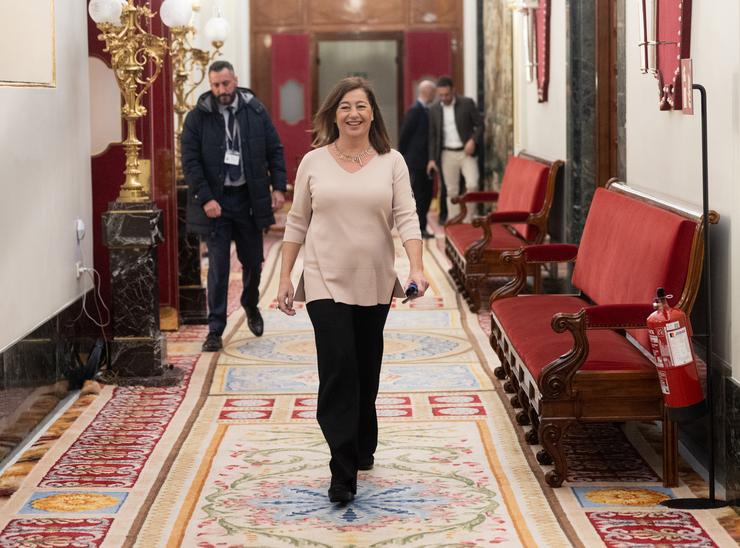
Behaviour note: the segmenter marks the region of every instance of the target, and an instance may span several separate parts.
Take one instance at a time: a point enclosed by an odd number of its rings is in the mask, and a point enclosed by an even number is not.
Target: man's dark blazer
[[[429,116],[426,107],[418,100],[408,109],[401,127],[398,149],[403,156],[410,170],[422,170],[426,169],[429,157],[428,154],[429,148],[428,144],[429,134]]]
[[[476,144],[476,156],[481,143],[483,131],[483,123],[482,118],[473,100],[467,97],[456,95],[454,106],[456,126],[460,137],[464,145],[472,137]],[[429,108],[429,157],[435,160],[440,166],[442,148],[444,143],[443,128],[443,112],[441,102],[436,102]]]

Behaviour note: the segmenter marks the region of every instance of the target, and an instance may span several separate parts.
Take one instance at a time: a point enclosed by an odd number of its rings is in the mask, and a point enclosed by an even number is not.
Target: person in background
[[[398,151],[403,155],[409,169],[412,188],[415,197],[421,232],[423,238],[433,238],[434,234],[427,230],[427,214],[432,200],[433,180],[427,169],[429,158],[429,107],[434,100],[436,88],[434,82],[427,80],[422,80],[418,86],[418,98],[406,113],[400,132]]]
[[[209,332],[202,346],[202,351],[211,352],[222,349],[222,334],[226,326],[231,240],[235,240],[237,255],[243,267],[243,288],[240,301],[246,313],[248,328],[257,336],[263,335],[264,323],[258,307],[259,287],[263,257],[263,232],[275,222],[273,213],[283,206],[287,183],[282,144],[265,108],[248,88],[240,88],[232,65],[226,61],[216,61],[209,68],[208,74],[211,90],[200,96],[196,106],[186,117],[182,135],[182,163],[189,192],[187,215],[188,229],[206,237],[209,261],[207,283]]]
[[[447,196],[447,220],[451,219],[458,215],[460,207],[450,201],[460,194],[460,174],[464,175],[467,192],[477,190],[479,175],[478,163],[476,158],[478,144],[481,140],[483,129],[482,118],[473,100],[456,94],[452,79],[448,76],[441,76],[437,82],[437,97],[439,101],[430,107],[429,160],[427,168],[428,172],[440,171]],[[468,222],[472,219],[473,208],[468,208],[468,218],[464,220]]]
[[[341,80],[327,96],[314,120],[314,149],[304,156],[298,169],[292,206],[287,218],[282,251],[282,262],[277,299],[279,310],[294,316],[293,301],[304,301],[315,332],[319,379],[317,418],[330,450],[331,481],[328,493],[331,502],[348,503],[356,495],[358,470],[372,470],[378,437],[378,428],[375,401],[378,391],[383,349],[383,330],[393,297],[404,297],[404,292],[394,269],[395,248],[391,229],[397,228],[410,263],[406,289],[423,295],[428,285],[423,272],[421,233],[407,167],[400,153],[391,149],[388,134],[373,91],[365,79],[353,77]],[[301,245],[305,245],[303,274],[295,292],[290,278]]]

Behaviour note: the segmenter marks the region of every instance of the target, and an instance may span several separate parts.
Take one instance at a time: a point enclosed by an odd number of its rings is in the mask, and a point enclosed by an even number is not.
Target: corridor
[[[247,330],[242,309],[236,306],[241,270],[237,261],[232,273],[229,321],[222,353],[199,353],[204,327],[186,327],[168,336],[169,355],[185,381],[176,387],[104,387],[99,395],[81,397],[50,430],[59,437],[52,445],[41,440],[27,453],[28,462],[43,454],[38,464],[17,468],[28,474],[2,509],[0,546],[396,546],[635,546],[648,539],[651,545],[734,546],[735,542],[723,526],[734,527],[732,509],[715,513],[670,511],[656,507],[666,497],[691,496],[687,482],[702,483],[690,472],[676,490],[660,487],[660,459],[643,435],[656,437],[650,427],[595,425],[570,434],[568,485],[555,490],[545,486],[534,456],[538,446],[528,446],[512,425],[513,410],[492,371],[498,362],[487,341],[486,317],[470,314],[453,288],[438,241],[428,241],[426,269],[432,288],[425,297],[405,305],[395,303],[386,326],[384,362],[379,400],[380,442],[373,471],[360,472],[357,499],[348,505],[333,505],[326,500],[328,451],[315,418],[317,379],[313,333],[304,309],[291,319],[275,309],[278,238],[268,236],[262,292],[266,334],[258,340]],[[396,253],[399,273],[409,268],[402,253]]]

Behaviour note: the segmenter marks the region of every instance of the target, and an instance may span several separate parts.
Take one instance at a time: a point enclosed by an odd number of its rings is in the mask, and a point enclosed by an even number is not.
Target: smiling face
[[[220,105],[230,105],[234,99],[238,82],[237,78],[231,70],[225,68],[218,72],[209,72],[209,81],[212,93]]]
[[[337,107],[335,120],[340,136],[352,138],[366,137],[369,133],[373,116],[372,108],[368,97],[366,93],[363,89],[359,88],[350,91],[345,94],[340,101]]]

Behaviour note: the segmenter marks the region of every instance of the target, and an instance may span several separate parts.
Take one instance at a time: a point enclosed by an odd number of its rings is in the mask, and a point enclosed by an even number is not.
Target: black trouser
[[[417,212],[419,218],[420,226],[422,233],[426,232],[427,222],[427,215],[432,199],[433,182],[427,173],[425,168],[415,169],[410,170],[410,176],[412,188],[416,202]]]
[[[248,193],[246,185],[238,189],[225,191],[223,198],[219,202],[222,209],[221,217],[214,219],[212,229],[207,240],[209,265],[207,281],[209,314],[208,319],[209,331],[221,335],[225,329],[227,317],[229,274],[230,270],[230,248],[232,239],[236,244],[237,256],[243,267],[243,288],[240,301],[243,307],[257,306],[259,298],[259,287],[263,257],[263,242],[262,233],[257,227],[250,213]]]
[[[319,385],[317,419],[331,451],[330,469],[332,476],[332,484],[345,484],[355,490],[358,460],[372,456],[377,446],[378,430],[375,402],[378,391],[383,349],[383,331],[390,304],[371,306],[349,305],[326,299],[309,302],[306,306],[310,318],[314,327],[318,361]]]

